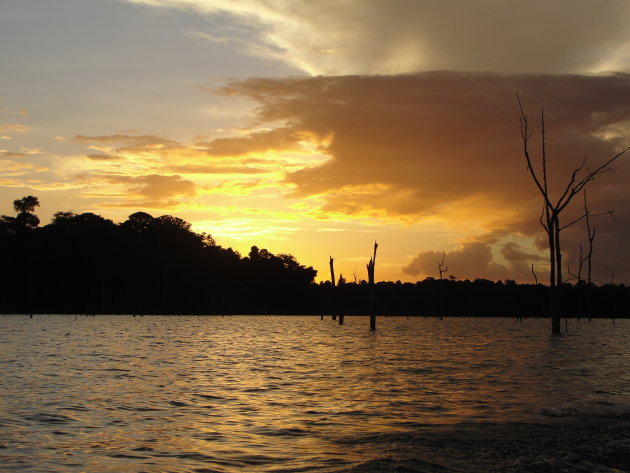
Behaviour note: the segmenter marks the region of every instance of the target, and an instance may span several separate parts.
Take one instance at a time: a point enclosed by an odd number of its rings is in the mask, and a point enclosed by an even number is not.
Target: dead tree
[[[535,170],[530,156],[528,144],[531,137],[528,126],[528,118],[517,94],[517,99],[520,112],[520,126],[524,157],[527,163],[527,168],[543,200],[543,205],[540,222],[547,235],[549,252],[550,274],[550,308],[553,334],[560,334],[560,319],[558,308],[558,296],[557,291],[563,281],[562,270],[561,231],[571,225],[582,219],[583,216],[566,225],[561,225],[560,216],[575,196],[581,192],[592,181],[599,175],[612,170],[610,165],[629,150],[629,146],[610,158],[592,171],[583,171],[586,163],[586,158],[573,170],[565,187],[560,189],[560,197],[554,200],[548,181],[544,109],[541,109],[541,165],[539,170]]]
[[[535,272],[534,268],[534,264],[532,261],[531,266],[531,271],[535,280],[535,285],[538,285],[538,278],[536,273]]]
[[[586,193],[584,190],[584,212],[586,224],[588,243],[588,252],[586,256],[587,268],[587,284],[591,285],[592,279],[592,266],[593,244],[594,242],[596,229],[593,227],[591,230],[590,219],[590,213],[587,204]]]
[[[334,264],[334,259],[331,255],[329,258],[329,262],[331,278],[331,282],[330,301],[332,316],[332,320],[336,320],[338,315],[339,326],[344,324],[344,317],[342,314],[338,314],[337,293],[335,281]],[[342,275],[340,275],[339,284],[346,280],[344,280]]]
[[[583,252],[584,248],[581,242],[579,245],[578,269],[577,274],[571,270],[571,259],[567,264],[567,271],[572,277],[572,278],[576,280],[577,285],[581,285],[583,283],[582,274],[584,262],[589,258],[583,256]]]
[[[329,258],[329,262],[331,277],[331,285],[330,298],[331,304],[332,320],[336,320],[335,303],[334,297],[335,295],[335,284],[334,263],[334,259],[331,255]]]
[[[591,226],[590,218],[605,215],[609,215],[614,218],[612,210],[595,214],[591,214],[587,204],[586,193],[584,190],[584,214],[579,218],[574,220],[571,224],[575,223],[583,218],[586,223],[588,246],[588,252],[584,256],[584,247],[580,242],[579,249],[578,272],[576,275],[570,271],[570,266],[567,265],[568,272],[576,279],[578,284],[583,283],[582,274],[584,263],[587,263],[587,278],[586,282],[590,285],[592,281],[592,260],[596,228]]]
[[[334,308],[336,308],[337,313],[338,317],[339,325],[343,325],[344,323],[344,315],[341,309],[340,310],[341,305],[337,302],[339,298],[339,290],[340,286],[342,286],[347,282],[341,273],[339,277],[335,291],[335,295],[333,300],[335,301],[335,305]]]
[[[376,254],[378,246],[376,240],[374,244],[373,256],[370,260],[367,265],[368,276],[369,286],[369,300],[370,322],[370,330],[376,330],[376,320],[374,302],[375,269]]]
[[[445,251],[443,251],[442,259],[441,262],[438,262],[439,278],[441,281],[443,278],[443,274],[449,271],[447,266],[444,266],[445,256]]]

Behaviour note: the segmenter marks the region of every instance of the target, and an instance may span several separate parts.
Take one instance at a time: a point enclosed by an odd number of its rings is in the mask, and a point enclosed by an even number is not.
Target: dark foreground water
[[[348,317],[344,326],[318,317],[223,317],[40,316],[0,316],[0,470],[38,472],[458,472],[504,471],[509,472],[630,471],[630,320],[569,321],[569,334],[551,338],[549,320],[469,319],[378,318],[378,331],[370,334],[367,318]]]

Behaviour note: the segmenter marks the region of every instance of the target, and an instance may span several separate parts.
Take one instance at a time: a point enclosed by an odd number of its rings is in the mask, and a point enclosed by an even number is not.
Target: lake
[[[342,327],[328,317],[232,316],[227,317],[169,316],[8,316],[0,316],[0,470],[5,471],[54,472],[336,472],[613,471],[630,467],[630,320],[569,320],[569,333],[551,337],[549,319],[447,318],[377,318],[377,332],[370,332],[367,317],[347,317]]]

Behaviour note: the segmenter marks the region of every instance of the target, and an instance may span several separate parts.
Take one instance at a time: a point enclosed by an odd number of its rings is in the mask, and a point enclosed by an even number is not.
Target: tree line
[[[541,284],[518,284],[512,281],[426,279],[415,283],[378,282],[371,288],[367,281],[346,282],[342,277],[336,284],[334,298],[330,282],[315,283],[316,269],[301,264],[291,254],[275,254],[254,245],[246,256],[217,244],[209,234],[192,232],[190,223],[170,215],[154,217],[144,212],[133,213],[124,222],[116,223],[93,213],[56,212],[49,224],[41,226],[34,209],[40,204],[36,197],[28,196],[14,202],[16,216],[0,216],[0,313],[168,314],[312,314],[369,315],[372,303],[375,315],[434,316],[549,316],[549,287]],[[575,285],[563,284],[560,288],[560,310],[565,316],[621,317],[630,314],[630,290],[623,285],[598,286],[582,283]]]
[[[57,212],[47,226],[39,227],[39,219],[32,213],[39,203],[36,197],[29,196],[15,201],[16,217],[0,216],[0,249],[3,266],[0,284],[0,311],[7,313],[114,313],[157,314],[284,313],[291,311],[306,313],[312,305],[310,301],[316,271],[311,267],[304,267],[290,254],[274,254],[254,246],[245,258],[229,248],[220,247],[209,234],[192,232],[190,224],[179,218],[168,215],[154,217],[144,212],[133,213],[126,221],[117,224],[94,213]]]

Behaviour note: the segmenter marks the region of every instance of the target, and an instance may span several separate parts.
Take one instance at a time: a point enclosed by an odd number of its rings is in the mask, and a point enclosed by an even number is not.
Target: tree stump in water
[[[369,285],[369,302],[370,324],[370,330],[376,330],[376,319],[374,303],[374,292],[375,276],[374,278],[375,267],[376,253],[378,246],[376,240],[374,244],[374,249],[373,256],[368,263],[367,266]]]

